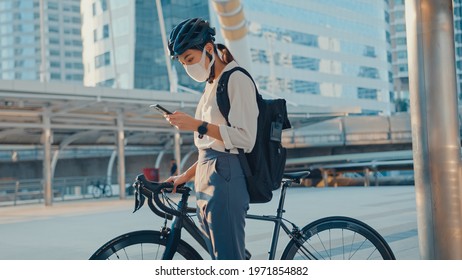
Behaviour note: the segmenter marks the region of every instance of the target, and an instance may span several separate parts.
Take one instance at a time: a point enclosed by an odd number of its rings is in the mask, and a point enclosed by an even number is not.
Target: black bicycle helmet
[[[203,49],[206,43],[210,42],[214,42],[215,29],[210,27],[209,23],[203,19],[199,18],[192,18],[183,21],[174,27],[170,34],[168,45],[169,50],[172,57],[176,57],[184,52],[189,49],[194,48],[199,49]]]

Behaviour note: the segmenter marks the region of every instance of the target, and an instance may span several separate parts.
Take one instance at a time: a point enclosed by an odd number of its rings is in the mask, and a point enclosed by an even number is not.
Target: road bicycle
[[[103,196],[110,197],[113,195],[112,190],[112,186],[108,185],[109,184],[103,183],[101,185],[100,181],[96,181],[96,183],[93,183],[92,181],[91,185],[90,185],[93,197],[97,199],[102,197]]]
[[[309,171],[303,172],[286,173],[281,183],[281,192],[277,211],[275,216],[267,215],[257,215],[247,214],[247,219],[266,221],[274,223],[274,227],[268,259],[275,259],[278,240],[281,229],[290,239],[281,256],[282,260],[334,260],[338,259],[345,260],[359,259],[364,260],[390,260],[396,259],[389,245],[379,233],[371,227],[363,222],[349,217],[336,216],[323,218],[310,223],[301,229],[296,225],[283,217],[286,191],[293,183],[298,183],[309,175]],[[152,212],[165,219],[160,231],[146,230],[136,231],[123,234],[109,241],[97,250],[89,259],[94,260],[129,259],[176,259],[199,260],[203,258],[194,248],[180,237],[184,228],[199,245],[207,251],[205,238],[191,216],[196,212],[196,208],[188,207],[188,199],[190,195],[191,189],[185,186],[177,187],[177,193],[181,194],[181,199],[176,203],[169,195],[173,187],[172,183],[159,183],[147,181],[144,175],[138,175],[133,185],[135,189],[135,212],[141,208],[146,200]],[[246,258],[250,260],[251,254],[246,249]],[[168,220],[172,220],[171,226],[166,225]]]

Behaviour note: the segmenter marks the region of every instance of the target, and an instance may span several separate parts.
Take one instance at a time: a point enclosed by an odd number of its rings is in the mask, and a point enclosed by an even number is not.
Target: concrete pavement
[[[26,259],[37,260],[74,260],[87,259],[102,244],[116,236],[126,232],[144,229],[158,230],[162,224],[162,220],[150,212],[147,205],[133,215],[133,196],[126,200],[110,199],[57,202],[51,207],[40,205],[28,205],[0,207],[0,259],[22,260]],[[364,221],[378,231],[389,243],[398,259],[420,259],[418,245],[414,186],[388,186],[384,187],[295,188],[289,189],[286,198],[285,217],[301,227],[316,219],[327,216],[349,216]],[[272,223],[248,220],[246,230],[246,246],[252,254],[252,259],[267,259],[267,252],[271,243]],[[270,203],[260,205],[254,204],[249,212],[255,214],[275,214],[279,195],[278,190]],[[281,235],[278,247],[278,258],[282,252],[288,239]],[[186,234],[184,236],[187,241],[192,239]],[[206,258],[207,253],[198,249]],[[194,247],[198,247],[191,241]]]

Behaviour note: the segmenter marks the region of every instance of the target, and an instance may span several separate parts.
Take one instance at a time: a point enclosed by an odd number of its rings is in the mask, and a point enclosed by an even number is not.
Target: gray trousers
[[[237,155],[215,151],[211,149],[199,150],[199,157],[196,169],[195,186],[198,219],[204,234],[207,238],[207,245],[212,259],[225,260],[241,260],[245,259],[245,216],[249,207],[249,196],[247,191],[245,178]]]

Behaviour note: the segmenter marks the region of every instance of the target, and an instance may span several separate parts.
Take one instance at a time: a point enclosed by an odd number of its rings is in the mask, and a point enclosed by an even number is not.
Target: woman
[[[250,78],[240,71],[231,74],[228,85],[228,92],[230,101],[229,126],[219,110],[216,100],[216,94],[217,84],[222,73],[238,66],[228,49],[223,45],[214,43],[215,30],[209,26],[208,22],[199,18],[194,18],[183,21],[172,30],[169,41],[169,49],[172,57],[177,58],[191,78],[199,82],[207,81],[203,95],[200,100],[194,117],[178,111],[165,116],[170,123],[182,131],[194,131],[194,140],[199,152],[198,160],[186,171],[179,175],[170,177],[167,181],[173,182],[175,187],[186,182],[195,177],[195,186],[198,218],[202,229],[208,240],[208,248],[213,259],[245,259],[245,216],[249,206],[249,199],[245,178],[238,159],[238,148],[242,148],[246,152],[250,152],[254,146],[256,137],[258,111],[255,86]],[[220,49],[221,56],[217,53]]]

